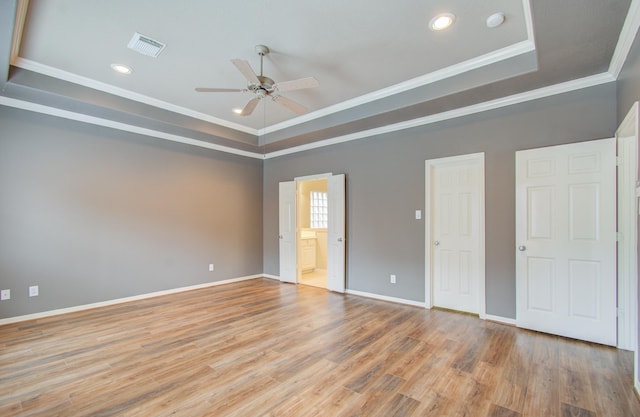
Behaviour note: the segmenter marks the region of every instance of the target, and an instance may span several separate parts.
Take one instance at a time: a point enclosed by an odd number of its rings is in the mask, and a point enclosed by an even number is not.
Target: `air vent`
[[[166,45],[158,41],[136,32],[128,44],[128,48],[145,55],[153,57],[157,57],[165,47]]]

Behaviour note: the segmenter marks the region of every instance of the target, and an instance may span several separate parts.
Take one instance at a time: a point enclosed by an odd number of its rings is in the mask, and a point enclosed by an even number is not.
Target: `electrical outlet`
[[[37,286],[30,286],[29,289],[29,297],[34,297],[39,295],[39,287]]]
[[[392,274],[391,276],[390,274],[390,283],[395,284],[396,282],[396,275]]]
[[[209,270],[210,272],[214,271],[215,267],[214,269],[214,264],[212,263],[210,264],[209,265]]]
[[[11,298],[10,289],[0,290],[0,300],[8,300]]]

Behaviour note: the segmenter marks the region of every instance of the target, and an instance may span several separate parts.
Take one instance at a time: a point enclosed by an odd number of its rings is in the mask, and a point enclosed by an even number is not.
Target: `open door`
[[[295,180],[303,180],[313,178],[327,178],[327,206],[328,214],[327,237],[328,242],[327,255],[327,290],[345,293],[345,174],[338,175],[324,174],[323,175],[298,178]],[[297,283],[297,259],[296,186],[296,181],[279,183],[279,245],[280,279],[283,282]]]
[[[343,293],[345,290],[345,176],[342,174],[328,177],[328,248],[327,271],[327,288],[332,291]]]
[[[280,280],[283,282],[296,283],[296,275],[297,271],[296,264],[296,219],[295,215],[296,211],[296,185],[295,181],[279,183],[279,250]]]

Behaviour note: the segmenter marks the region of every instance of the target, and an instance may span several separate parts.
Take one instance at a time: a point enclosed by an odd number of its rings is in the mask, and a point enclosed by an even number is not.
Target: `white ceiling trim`
[[[303,123],[378,100],[400,93],[440,81],[511,58],[536,50],[532,40],[525,40],[509,46],[433,72],[420,76],[386,88],[351,99],[277,124],[258,130],[259,135],[271,133]]]
[[[4,105],[10,107],[34,112],[105,127],[147,136],[214,150],[231,154],[258,159],[263,159],[265,155],[258,153],[245,151],[194,139],[155,130],[144,128],[87,115],[29,102],[2,96],[0,96],[0,105]]]
[[[198,119],[232,129],[254,135],[258,134],[257,130],[249,127],[221,119],[150,97],[121,88],[75,74],[17,56],[12,63],[14,66],[45,75],[104,92],[173,112]]]
[[[632,0],[615,49],[611,61],[608,72],[612,74],[617,79],[626,60],[628,54],[631,49],[636,34],[640,27],[640,0]]]
[[[542,88],[457,109],[432,115],[354,133],[273,152],[268,153],[263,157],[267,159],[351,141],[380,135],[457,118],[504,107],[542,98],[616,81],[612,74],[606,72],[599,74]]]
[[[34,103],[0,96],[0,105],[7,106],[92,124],[177,142],[247,157],[259,159],[268,159],[337,144],[435,123],[521,103],[603,84],[616,81],[612,74],[607,72],[554,85],[449,111],[354,133],[265,154],[245,151],[154,130],[139,127],[55,108]]]
[[[526,40],[477,57],[371,93],[367,94],[261,129],[256,129],[236,123],[221,119],[180,106],[94,80],[20,57],[17,53],[20,44],[21,36],[14,36],[12,50],[15,54],[12,58],[12,65],[28,70],[129,99],[163,109],[257,136],[271,133],[351,108],[439,81],[535,50],[534,32],[530,0],[522,0],[522,4],[527,32]],[[26,15],[28,0],[19,0],[18,24],[21,35]]]

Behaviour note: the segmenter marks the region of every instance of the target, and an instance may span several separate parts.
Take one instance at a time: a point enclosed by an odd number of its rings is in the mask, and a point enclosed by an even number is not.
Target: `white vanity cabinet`
[[[301,268],[303,272],[313,270],[316,268],[316,237],[312,238],[305,238],[301,239]]]

